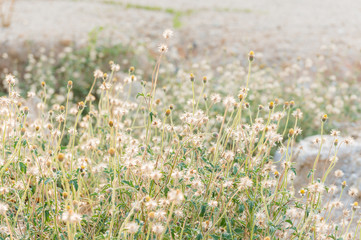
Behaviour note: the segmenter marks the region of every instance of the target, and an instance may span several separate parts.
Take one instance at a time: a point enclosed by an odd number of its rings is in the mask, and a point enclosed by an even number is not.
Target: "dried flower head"
[[[103,78],[104,74],[101,70],[95,70],[94,73],[94,78]]]
[[[8,210],[8,205],[4,203],[0,202],[0,215],[6,215],[6,213]]]
[[[179,204],[184,200],[184,196],[182,192],[178,189],[176,190],[170,190],[168,194],[168,197],[169,201],[176,203],[174,204]]]
[[[158,49],[161,54],[162,52],[162,54],[167,52],[168,50],[168,49],[167,45],[163,44],[162,44],[160,45],[159,45]]]
[[[14,86],[15,84],[15,79],[14,75],[10,74],[8,74],[5,76],[5,80],[9,85]]]
[[[126,228],[128,232],[128,233],[132,234],[136,234],[134,233],[138,232],[139,226],[140,228],[139,224],[138,224],[135,222],[131,222],[127,224]]]
[[[166,29],[165,31],[164,29],[163,36],[165,39],[169,39],[173,37],[173,33],[174,34],[172,30],[168,29]]]

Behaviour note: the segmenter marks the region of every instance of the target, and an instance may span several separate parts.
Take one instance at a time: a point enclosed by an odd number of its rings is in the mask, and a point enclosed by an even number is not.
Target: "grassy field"
[[[96,32],[91,33],[88,47],[79,49],[66,48],[58,55],[47,55],[43,50],[39,56],[31,55],[21,71],[4,76],[4,96],[0,98],[1,107],[0,126],[1,140],[0,157],[0,238],[7,239],[283,239],[358,239],[360,228],[358,213],[358,190],[345,182],[337,186],[326,181],[330,175],[343,179],[342,171],[334,169],[339,149],[353,143],[351,138],[340,138],[340,132],[332,129],[336,123],[356,121],[359,117],[359,90],[357,82],[352,76],[341,81],[326,68],[322,55],[315,61],[308,59],[298,59],[296,64],[274,70],[258,62],[257,53],[252,52],[223,66],[212,68],[205,62],[194,64],[183,63],[177,67],[169,62],[167,56],[172,50],[173,31],[165,29],[159,48],[143,52],[121,45],[108,47],[96,45]],[[318,146],[319,152],[302,187],[292,184],[297,171],[294,167],[293,150],[300,138],[316,134],[321,136],[313,143]],[[331,134],[333,143],[329,151],[330,161],[321,178],[315,178],[324,136]],[[351,204],[340,201],[342,195],[348,194],[352,200]],[[272,157],[277,150],[282,157],[276,163]],[[338,209],[344,210],[341,216],[334,213]],[[148,65],[141,66],[144,56]]]

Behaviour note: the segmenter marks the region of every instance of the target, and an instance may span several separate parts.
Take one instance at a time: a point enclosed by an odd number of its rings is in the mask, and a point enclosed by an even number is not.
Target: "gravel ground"
[[[290,58],[313,56],[320,52],[320,48],[332,49],[335,56],[354,61],[359,61],[361,45],[361,6],[357,0],[328,0],[323,1],[305,0],[301,1],[291,0],[260,0],[256,1],[236,0],[206,0],[202,1],[184,0],[158,0],[98,1],[26,0],[16,0],[12,24],[8,29],[0,28],[0,37],[3,43],[2,51],[22,51],[22,47],[26,43],[44,44],[51,47],[56,45],[60,42],[64,44],[73,41],[78,45],[84,44],[90,31],[96,27],[101,26],[105,28],[104,35],[109,36],[115,41],[128,42],[137,39],[148,39],[150,45],[156,45],[160,35],[165,28],[172,28],[176,14],[154,9],[137,8],[138,5],[165,8],[184,12],[178,18],[180,26],[175,31],[175,37],[171,44],[178,49],[178,55],[186,57],[187,53],[181,50],[191,46],[204,57],[218,61],[223,55],[224,50],[230,55],[237,56],[247,53],[251,49],[259,53],[258,57],[262,57],[266,60],[286,60]],[[131,7],[125,7],[131,3]]]

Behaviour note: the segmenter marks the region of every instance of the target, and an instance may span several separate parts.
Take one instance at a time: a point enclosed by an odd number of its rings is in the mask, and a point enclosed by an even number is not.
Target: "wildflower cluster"
[[[358,220],[358,190],[353,188],[347,190],[354,201],[348,205],[336,200],[325,202],[323,196],[335,194],[338,187],[343,192],[347,185],[328,185],[327,178],[333,171],[341,143],[333,145],[333,156],[322,178],[315,177],[319,159],[318,155],[303,188],[295,189],[293,185],[295,174],[293,154],[296,138],[303,133],[299,125],[304,115],[291,98],[284,102],[279,99],[269,100],[258,106],[253,106],[250,101],[263,91],[258,88],[251,90],[254,85],[250,67],[257,61],[254,51],[248,54],[249,70],[245,75],[245,81],[238,80],[237,93],[224,96],[216,92],[206,95],[210,77],[187,73],[187,80],[178,91],[189,90],[189,99],[185,93],[170,97],[165,90],[161,89],[160,66],[167,53],[169,41],[173,34],[171,30],[163,32],[164,42],[159,48],[159,54],[151,79],[142,81],[134,66],[122,74],[117,63],[109,61],[109,70],[95,70],[91,87],[85,98],[78,102],[72,102],[74,81],[67,82],[64,104],[54,103],[49,99],[49,90],[45,80],[41,85],[39,94],[29,93],[29,99],[38,96],[39,101],[35,108],[26,105],[27,101],[19,96],[16,89],[17,80],[11,74],[5,78],[9,91],[8,96],[0,98],[1,109],[0,128],[1,135],[0,158],[0,236],[15,239],[31,239],[35,236],[45,239],[84,239],[97,237],[108,239],[323,239],[343,237],[350,240],[359,232],[350,225]],[[322,134],[328,116],[319,114],[318,119]],[[341,220],[334,218],[334,209],[343,209]],[[275,163],[272,156],[277,149],[283,157]],[[341,178],[343,173],[335,170],[334,175]],[[330,135],[339,136],[339,132],[333,131]],[[134,95],[132,88],[140,91]],[[322,149],[322,138],[319,145]]]

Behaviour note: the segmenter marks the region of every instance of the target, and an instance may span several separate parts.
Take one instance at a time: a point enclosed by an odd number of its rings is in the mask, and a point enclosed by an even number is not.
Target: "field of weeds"
[[[342,240],[361,239],[360,190],[357,182],[348,182],[350,173],[339,168],[345,161],[340,155],[348,152],[357,157],[360,153],[351,148],[358,140],[358,131],[348,128],[358,124],[360,117],[360,96],[359,67],[332,57],[337,53],[336,45],[323,45],[318,54],[306,57],[294,57],[284,62],[267,63],[264,54],[249,49],[247,54],[235,54],[217,49],[204,58],[198,54],[196,44],[181,48],[172,42],[177,34],[182,34],[182,17],[192,15],[195,11],[178,11],[135,4],[106,1],[107,4],[145,11],[164,12],[172,15],[173,29],[158,29],[158,35],[147,41],[139,40],[127,43],[99,44],[99,37],[103,30],[98,27],[89,32],[87,43],[79,48],[69,44],[56,52],[43,47],[31,52],[21,59],[13,57],[11,51],[1,51],[0,144],[0,239],[129,239],[156,240],[209,239],[218,240],[325,239]],[[316,148],[316,154],[299,168],[300,143],[312,135],[311,145]],[[360,165],[350,164],[349,170],[357,169]],[[220,12],[228,12],[232,10],[221,8]]]
[[[344,177],[342,171],[334,169],[339,148],[345,148],[354,141],[349,137],[339,142],[340,131],[331,130],[328,113],[335,122],[342,113],[342,120],[357,118],[359,96],[352,80],[339,82],[332,76],[325,81],[322,71],[316,72],[317,78],[305,74],[306,70],[323,63],[322,56],[317,63],[307,59],[277,73],[257,64],[257,53],[251,51],[244,58],[213,70],[204,63],[174,72],[172,65],[165,63],[173,34],[173,30],[165,30],[151,74],[145,80],[143,71],[136,66],[130,66],[125,70],[111,60],[104,69],[91,69],[93,82],[86,90],[75,81],[41,81],[39,85],[27,85],[31,90],[23,98],[18,79],[10,73],[5,76],[4,82],[9,94],[1,98],[1,185],[0,189],[1,237],[13,239],[153,239],[339,239],[354,239],[358,231],[358,201],[345,205],[339,200],[344,193],[356,198],[358,194],[357,188],[348,188],[346,181],[338,186],[325,184],[328,176]],[[315,176],[320,155],[316,157],[302,188],[294,188],[293,180],[297,172],[293,165],[293,147],[304,134],[318,132],[322,135],[314,141],[321,151],[323,143],[322,136],[328,134],[333,135],[333,144],[329,151],[330,161],[321,178]],[[85,61],[68,49],[53,61],[44,55],[37,60],[30,58],[24,74],[24,81],[49,74],[47,79],[65,73]],[[60,72],[44,71],[51,62],[63,62]],[[340,208],[344,210],[341,216],[334,216],[333,211]],[[272,160],[276,150],[282,155],[278,161]],[[336,195],[336,200],[325,202],[331,195]]]

